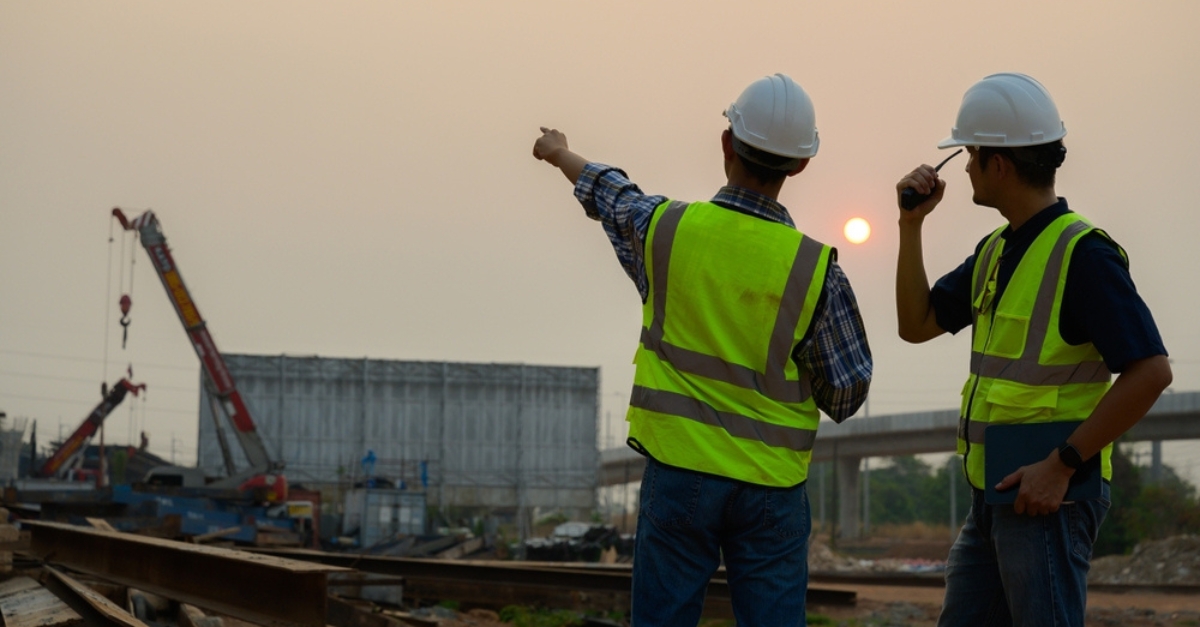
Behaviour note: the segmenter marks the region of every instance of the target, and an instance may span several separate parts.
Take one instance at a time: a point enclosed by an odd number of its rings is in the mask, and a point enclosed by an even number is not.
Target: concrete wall
[[[352,484],[363,477],[362,459],[370,450],[375,452],[374,474],[405,482],[408,488],[426,491],[430,506],[462,507],[591,509],[594,505],[598,465],[597,434],[599,369],[591,368],[245,355],[224,356],[271,455],[286,462],[285,473],[292,482]],[[208,396],[202,390],[199,411],[199,465],[212,475],[225,474]],[[223,415],[222,422],[239,468],[247,465]]]

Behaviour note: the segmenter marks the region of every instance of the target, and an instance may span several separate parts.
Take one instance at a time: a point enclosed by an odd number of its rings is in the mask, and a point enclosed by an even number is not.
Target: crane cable
[[[106,268],[106,288],[104,309],[105,313],[104,338],[103,364],[102,381],[102,397],[107,386],[107,372],[109,353],[109,325],[111,320],[110,313],[111,291],[111,284],[113,248],[114,237],[113,233],[114,227],[112,222],[116,219],[110,217],[110,232],[108,240],[108,262]]]
[[[120,300],[120,305],[123,316],[121,320],[121,324],[123,328],[123,336],[122,347],[124,350],[129,325],[128,312],[132,304],[132,297],[134,285],[134,273],[136,261],[136,244],[134,240],[137,236],[136,234],[131,237],[124,238],[122,246],[122,254],[124,254],[124,242],[127,238],[130,242],[129,273],[129,291],[123,294]]]

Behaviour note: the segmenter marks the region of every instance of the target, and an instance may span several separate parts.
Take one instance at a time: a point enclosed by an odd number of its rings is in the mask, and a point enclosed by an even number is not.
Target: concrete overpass
[[[844,538],[857,537],[860,517],[859,475],[862,458],[901,456],[930,453],[954,452],[959,414],[958,409],[853,418],[841,424],[825,421],[821,423],[814,447],[813,462],[834,462],[838,479],[839,503],[838,522]],[[1146,416],[1127,433],[1126,440],[1159,442],[1167,440],[1200,439],[1200,391],[1163,394]],[[640,481],[645,459],[627,446],[601,452],[600,484],[605,486]]]

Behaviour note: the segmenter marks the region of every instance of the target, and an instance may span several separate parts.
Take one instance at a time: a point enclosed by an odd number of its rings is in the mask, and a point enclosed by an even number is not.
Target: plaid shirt
[[[793,357],[799,366],[811,374],[812,390],[817,406],[836,421],[841,422],[855,413],[866,399],[873,370],[873,361],[856,300],[847,278],[835,261],[831,259],[823,292],[824,307],[816,312],[814,332],[797,348]],[[667,197],[645,195],[620,169],[589,162],[576,183],[575,194],[590,218],[600,221],[609,238],[620,263],[637,288],[644,303],[648,295],[648,281],[642,252],[654,211]],[[749,215],[795,227],[786,209],[775,200],[743,188],[724,186],[712,200],[715,204]]]

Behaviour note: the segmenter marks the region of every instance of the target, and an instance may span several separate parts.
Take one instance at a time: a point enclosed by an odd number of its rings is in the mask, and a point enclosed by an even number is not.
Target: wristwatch
[[[1065,465],[1073,470],[1077,470],[1082,466],[1084,462],[1078,450],[1071,444],[1065,442],[1057,448],[1059,460]]]

